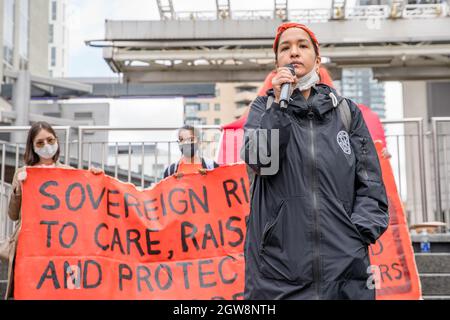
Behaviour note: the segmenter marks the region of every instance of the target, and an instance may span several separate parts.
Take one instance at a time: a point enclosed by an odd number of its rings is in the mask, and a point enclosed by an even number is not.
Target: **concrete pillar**
[[[48,28],[50,0],[29,0],[29,6],[30,14],[29,19],[30,30],[29,62],[29,71],[34,75],[47,77],[49,74],[49,33]]]
[[[16,112],[15,126],[29,126],[29,110],[31,91],[31,87],[30,72],[27,70],[20,70],[18,73],[18,77],[15,82],[13,86],[13,90],[12,99],[14,111]],[[22,143],[26,142],[27,133],[18,132],[11,135],[11,142]]]
[[[426,81],[402,81],[403,89],[404,111],[404,118],[416,117],[420,117],[425,119],[428,117],[427,98],[427,85]]]

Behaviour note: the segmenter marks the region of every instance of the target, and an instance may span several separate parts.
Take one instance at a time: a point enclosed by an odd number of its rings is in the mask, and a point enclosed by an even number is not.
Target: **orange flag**
[[[388,229],[376,243],[369,248],[371,264],[377,266],[373,269],[374,277],[377,281],[377,288],[376,295],[378,300],[397,300],[401,299],[416,300],[421,298],[421,290],[420,283],[409,232],[403,206],[398,192],[389,160],[385,159],[381,156],[381,151],[383,147],[381,142],[376,142],[375,144],[379,158],[388,199],[390,221]]]

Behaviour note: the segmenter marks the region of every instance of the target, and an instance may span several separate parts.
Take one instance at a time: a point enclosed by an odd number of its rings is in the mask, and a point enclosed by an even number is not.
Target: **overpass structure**
[[[331,71],[335,79],[339,79],[341,68],[358,67],[371,67],[377,80],[417,80],[450,79],[450,7],[448,2],[433,4],[407,4],[407,1],[395,0],[385,5],[350,6],[344,1],[333,0],[328,8],[289,10],[288,1],[275,0],[273,10],[245,11],[232,11],[228,0],[222,1],[216,0],[217,10],[209,12],[176,12],[170,0],[159,0],[158,4],[161,20],[153,21],[106,21],[104,39],[87,41],[88,45],[103,48],[104,59],[113,71],[123,74],[125,80],[132,82],[221,82],[260,81],[274,66],[272,43],[277,26],[284,21],[294,21],[308,24],[316,34],[320,42],[323,61]]]

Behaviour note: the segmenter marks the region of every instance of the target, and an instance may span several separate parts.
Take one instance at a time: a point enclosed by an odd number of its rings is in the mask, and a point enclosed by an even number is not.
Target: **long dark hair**
[[[46,131],[53,135],[58,142],[58,138],[54,130],[49,123],[43,121],[39,121],[34,123],[29,130],[27,140],[24,158],[25,165],[29,166],[33,166],[40,162],[40,158],[35,152],[33,146],[35,145],[33,144],[35,137],[40,133],[41,129]],[[59,142],[57,151],[53,157],[53,161],[55,162],[59,159],[60,151]]]

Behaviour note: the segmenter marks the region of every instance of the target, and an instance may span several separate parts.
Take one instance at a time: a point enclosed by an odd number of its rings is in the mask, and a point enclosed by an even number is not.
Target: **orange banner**
[[[157,184],[153,189],[139,191],[133,185],[122,183],[110,177],[79,170],[28,168],[23,188],[22,226],[19,238],[16,258],[14,295],[16,299],[243,299],[244,267],[243,246],[245,234],[245,218],[249,211],[248,182],[245,165],[222,166],[206,175],[188,174],[180,179],[170,177]]]
[[[370,246],[370,258],[372,265],[377,266],[372,270],[377,283],[377,291],[376,295],[378,300],[398,300],[403,299],[416,300],[421,298],[421,293],[420,282],[417,269],[414,258],[414,254],[403,206],[398,192],[389,160],[385,159],[381,156],[381,150],[383,147],[381,143],[375,142],[383,175],[383,179],[388,197],[390,222],[387,230],[378,241],[374,245]]]

